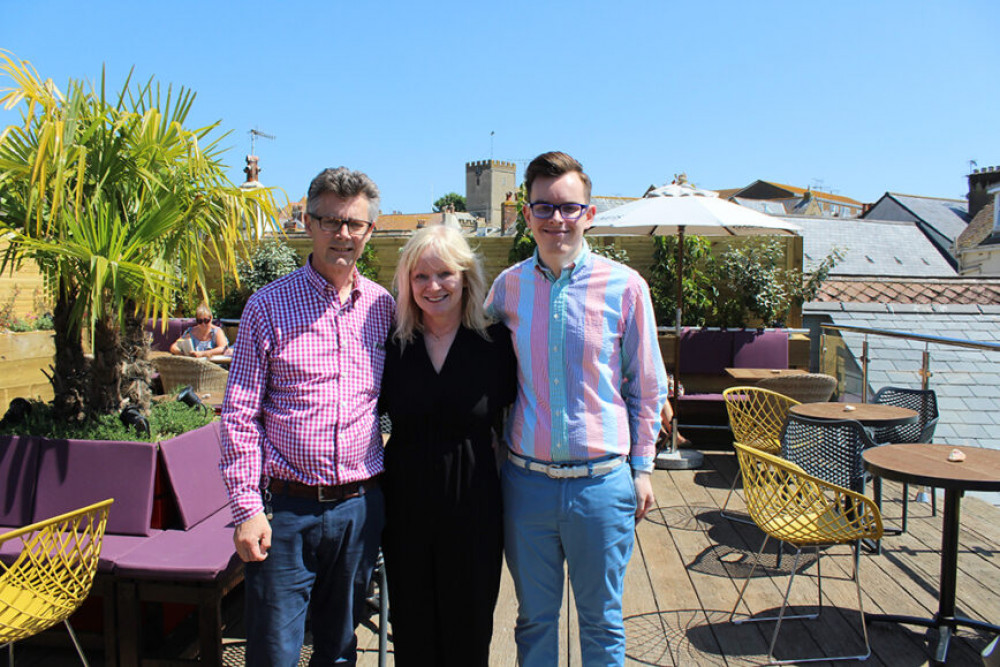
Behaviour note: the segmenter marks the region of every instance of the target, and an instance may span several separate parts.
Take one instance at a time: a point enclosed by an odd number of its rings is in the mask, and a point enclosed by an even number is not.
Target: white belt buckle
[[[587,476],[586,466],[573,466],[565,465],[551,464],[546,467],[545,474],[551,478],[562,479],[577,478]],[[583,470],[581,473],[581,467]]]

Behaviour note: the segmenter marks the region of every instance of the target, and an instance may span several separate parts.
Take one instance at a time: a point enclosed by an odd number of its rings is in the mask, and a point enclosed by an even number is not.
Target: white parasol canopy
[[[650,191],[642,198],[598,214],[588,232],[592,235],[675,235],[682,227],[687,235],[713,236],[777,234],[792,234],[802,230],[797,225],[718,198],[717,193],[677,184],[673,184]]]

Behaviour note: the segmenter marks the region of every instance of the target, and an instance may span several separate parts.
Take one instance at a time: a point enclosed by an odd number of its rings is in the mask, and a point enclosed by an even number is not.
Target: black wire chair
[[[865,471],[862,454],[864,450],[877,445],[861,423],[855,420],[824,420],[790,414],[781,436],[781,458],[797,465],[810,475],[860,494],[864,494],[867,481],[870,476]],[[860,564],[860,543],[855,546],[855,569]],[[875,505],[880,505],[880,498],[876,492]]]
[[[916,423],[887,427],[880,427],[873,429],[873,438],[877,444],[898,443],[931,443],[939,417],[936,394],[933,390],[923,390],[894,387],[881,388],[873,397],[872,402],[915,410],[920,415]],[[905,532],[907,528],[908,502],[909,491],[908,485],[904,483],[902,498],[902,520],[900,532]],[[874,485],[876,499],[880,506],[881,492],[881,479],[876,478]],[[932,516],[936,516],[936,491],[932,486],[931,491]]]
[[[858,493],[863,493],[868,477],[864,469],[862,454],[865,449],[877,445],[861,423],[855,420],[833,420],[815,419],[790,413],[781,435],[781,457],[801,467],[806,473]]]

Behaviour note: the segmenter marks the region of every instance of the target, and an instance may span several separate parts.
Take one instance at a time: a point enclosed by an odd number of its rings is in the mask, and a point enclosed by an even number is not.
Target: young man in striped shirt
[[[366,589],[376,559],[384,520],[384,501],[377,477],[383,471],[383,451],[376,410],[385,356],[384,342],[395,313],[395,303],[385,289],[361,276],[355,265],[372,233],[379,206],[379,189],[365,174],[342,168],[325,170],[310,183],[305,224],[313,246],[307,265],[261,289],[249,300],[243,312],[222,413],[223,472],[235,526],[236,553],[245,561],[247,665],[295,665],[299,659],[308,608],[311,613],[315,664],[356,664],[356,627],[364,610]]]
[[[563,561],[567,564],[579,616],[581,652],[584,665],[624,665],[625,645],[622,604],[625,570],[633,548],[635,522],[642,519],[655,502],[650,479],[661,410],[667,396],[667,380],[658,345],[648,286],[636,271],[590,252],[582,236],[594,218],[595,208],[589,204],[591,184],[580,163],[565,153],[550,152],[533,159],[524,175],[528,198],[523,213],[537,244],[535,256],[505,270],[496,280],[487,299],[488,310],[511,330],[518,359],[519,391],[505,434],[509,454],[503,469],[505,552],[520,604],[515,634],[520,665],[547,667],[557,663],[559,610],[562,603]]]

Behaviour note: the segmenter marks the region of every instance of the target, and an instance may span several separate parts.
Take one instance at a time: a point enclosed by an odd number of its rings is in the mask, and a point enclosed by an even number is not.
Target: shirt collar
[[[337,294],[337,288],[312,267],[312,254],[310,254],[307,259],[305,266],[306,271],[305,274],[307,283],[319,292],[327,294]],[[352,270],[352,280],[353,284],[350,296],[352,302],[356,301],[361,295],[361,284],[362,278],[356,266]]]
[[[567,280],[571,279],[576,271],[586,265],[590,259],[591,252],[587,241],[583,239],[580,251],[573,261],[561,268],[560,277],[565,274]],[[533,257],[533,261],[535,268],[539,271],[548,279],[552,281],[556,280],[553,271],[542,262],[536,245]]]

